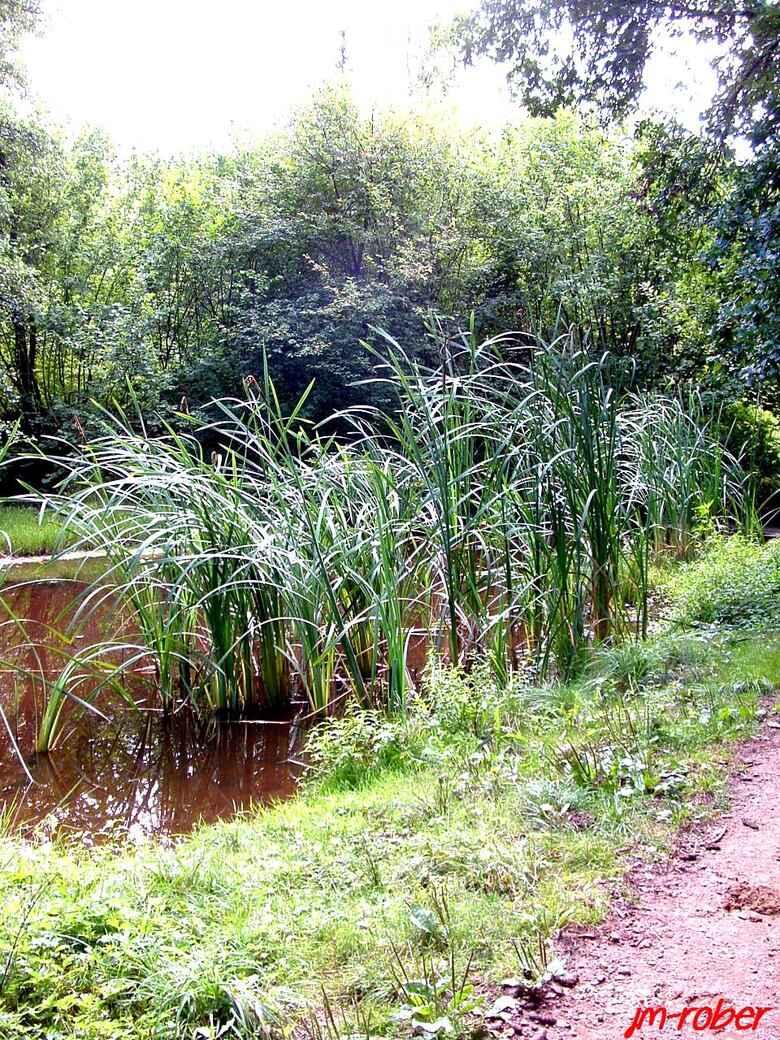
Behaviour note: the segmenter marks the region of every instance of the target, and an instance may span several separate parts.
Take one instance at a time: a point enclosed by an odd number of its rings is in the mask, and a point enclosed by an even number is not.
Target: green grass
[[[520,972],[517,949],[540,974],[545,966],[533,952],[568,918],[590,923],[602,916],[629,849],[654,857],[666,847],[675,825],[723,805],[730,742],[752,732],[758,699],[780,678],[780,638],[709,637],[671,636],[603,652],[579,684],[535,687],[516,681],[508,691],[498,688],[485,668],[468,677],[450,671],[431,674],[422,698],[395,720],[356,709],[316,730],[312,745],[313,777],[299,798],[239,819],[205,828],[172,846],[88,849],[0,838],[0,1034],[25,1040],[250,1037],[286,1035],[324,1003],[374,1035],[409,1035],[410,1020],[441,1019],[440,1030],[466,1035],[481,982]],[[435,987],[430,978],[440,973],[456,983]],[[335,1034],[309,1025],[309,1035]]]
[[[68,536],[63,536],[62,525],[48,514],[41,517],[39,509],[33,506],[13,505],[2,505],[0,509],[0,550],[3,555],[10,553],[14,557],[35,556],[49,554],[69,541]]]

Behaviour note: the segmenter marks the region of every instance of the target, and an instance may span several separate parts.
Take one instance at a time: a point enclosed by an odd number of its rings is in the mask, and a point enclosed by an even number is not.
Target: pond
[[[39,677],[56,678],[64,662],[58,646],[73,614],[72,604],[85,584],[76,580],[9,583],[2,589],[0,639],[0,705],[6,720],[0,719],[0,804],[8,825],[27,833],[34,829],[78,836],[81,841],[97,842],[118,836],[138,841],[151,836],[188,833],[199,821],[211,822],[255,805],[291,795],[303,767],[295,756],[302,740],[301,705],[292,707],[284,717],[213,723],[204,728],[187,709],[165,720],[156,707],[148,675],[133,675],[131,691],[139,711],[115,696],[101,696],[100,705],[105,718],[68,702],[58,743],[49,755],[35,755],[35,733],[43,709],[44,687]],[[73,639],[80,649],[103,640],[111,603],[98,608]],[[19,760],[15,744],[25,761],[27,771]]]

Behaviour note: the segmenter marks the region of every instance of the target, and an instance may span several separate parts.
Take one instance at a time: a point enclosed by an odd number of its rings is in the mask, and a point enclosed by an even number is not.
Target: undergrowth
[[[716,625],[744,629],[780,629],[780,539],[760,544],[736,535],[728,538],[717,537],[710,540],[701,556],[695,561],[670,571],[668,587],[674,609],[675,620],[682,625]]]
[[[4,837],[0,842],[0,890],[4,911],[0,927],[0,1035],[29,1040],[130,1040],[240,1038],[293,1035],[407,1035],[424,1024],[429,1035],[469,1035],[479,1023],[484,981],[522,972],[539,977],[550,970],[550,940],[565,921],[593,922],[602,914],[624,871],[627,843],[648,857],[661,853],[677,823],[712,812],[721,803],[729,743],[750,733],[761,697],[780,679],[780,642],[707,635],[671,636],[603,651],[578,684],[537,686],[521,677],[503,692],[485,667],[469,674],[435,669],[405,713],[393,719],[356,709],[316,728],[310,745],[311,774],[296,799],[202,830],[172,845],[89,849]]]

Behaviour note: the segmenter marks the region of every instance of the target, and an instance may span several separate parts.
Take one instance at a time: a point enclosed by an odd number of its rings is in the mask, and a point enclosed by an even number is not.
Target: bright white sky
[[[56,119],[75,130],[86,124],[104,127],[122,151],[155,150],[164,154],[212,147],[225,148],[238,136],[258,135],[284,122],[292,107],[304,103],[318,85],[334,73],[339,56],[341,30],[345,31],[349,67],[357,98],[366,111],[374,105],[406,102],[417,58],[425,48],[428,26],[471,7],[469,0],[303,0],[46,0],[48,18],[43,37],[27,40],[21,55],[28,68],[31,87]],[[688,45],[688,52],[657,60],[651,72],[647,106],[677,112],[691,127],[712,93],[712,77],[705,58]],[[519,112],[509,99],[502,71],[489,63],[459,72],[454,97],[465,119],[494,127]],[[681,78],[686,88],[674,89]]]

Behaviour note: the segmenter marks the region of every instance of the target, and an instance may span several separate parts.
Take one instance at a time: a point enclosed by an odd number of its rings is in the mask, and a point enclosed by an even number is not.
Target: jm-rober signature
[[[697,1032],[710,1031],[720,1031],[729,1027],[739,1031],[755,1031],[763,1018],[775,1009],[770,1007],[756,1007],[749,1005],[739,1008],[728,1005],[722,997],[714,1007],[706,1006],[688,1006],[679,1011],[672,1012],[663,1006],[650,1007],[642,1005],[636,1008],[633,1020],[624,1033],[624,1038],[629,1038],[639,1031],[646,1028],[662,1030],[666,1028],[681,1030],[687,1026]]]

